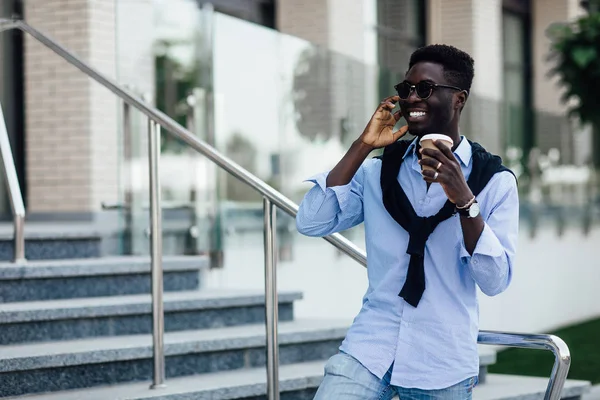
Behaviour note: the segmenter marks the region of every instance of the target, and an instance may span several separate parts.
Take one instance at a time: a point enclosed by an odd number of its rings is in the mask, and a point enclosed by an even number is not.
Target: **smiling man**
[[[490,297],[503,292],[511,281],[518,231],[518,199],[516,179],[497,157],[460,135],[459,124],[461,113],[466,104],[474,75],[473,60],[467,53],[448,45],[430,45],[417,50],[412,55],[404,81],[395,86],[398,95],[385,99],[379,106],[363,132],[333,169],[309,179],[316,185],[304,196],[296,221],[298,230],[307,236],[323,236],[347,229],[364,222],[365,230],[369,284],[362,305],[337,354],[330,358],[325,367],[324,378],[315,399],[358,400],[392,399],[397,394],[402,400],[441,399],[471,399],[479,368],[477,341],[479,316],[477,288]],[[434,142],[437,148],[421,149],[418,138],[431,133],[446,135],[454,143],[451,149],[441,141]],[[366,159],[373,149],[384,148],[383,157]],[[408,124],[395,132],[393,128],[403,115]],[[398,140],[408,132],[417,136],[413,141]],[[393,112],[397,102],[401,109]]]

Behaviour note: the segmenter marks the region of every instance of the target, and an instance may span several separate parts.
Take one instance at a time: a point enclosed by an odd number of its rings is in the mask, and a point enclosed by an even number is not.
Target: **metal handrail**
[[[554,335],[532,334],[514,333],[491,331],[480,331],[478,337],[478,343],[488,345],[497,345],[509,347],[546,350],[550,351],[554,354],[555,360],[546,391],[544,396],[544,400],[559,400],[569,371],[571,360],[570,352],[566,343],[560,338]]]
[[[2,167],[5,179],[7,183],[11,208],[13,217],[14,233],[14,248],[13,261],[16,263],[21,263],[26,261],[25,256],[25,242],[24,227],[26,212],[12,152],[11,146],[5,121],[1,105],[0,106],[0,154],[2,161]]]
[[[216,150],[211,146],[196,137],[193,133],[159,110],[145,102],[139,97],[122,87],[87,64],[51,38],[37,30],[22,20],[0,20],[0,30],[16,28],[26,32],[97,82],[114,93],[124,101],[158,123],[170,133],[212,161],[227,172],[239,179],[269,199],[278,207],[291,216],[295,216],[298,211],[298,205],[229,158]],[[350,241],[339,234],[333,234],[325,239],[366,267],[366,259],[359,248]]]
[[[13,28],[17,28],[29,34],[94,80],[113,92],[126,103],[136,108],[153,121],[228,172],[263,195],[265,216],[265,254],[266,298],[268,373],[267,384],[269,399],[278,399],[277,320],[277,298],[274,249],[275,234],[274,229],[275,215],[273,206],[277,206],[291,216],[295,218],[299,206],[283,195],[194,135],[161,111],[149,105],[139,98],[107,78],[85,63],[59,44],[23,21],[0,19],[0,31]],[[570,365],[571,357],[566,343],[557,336],[487,331],[479,331],[478,343],[482,344],[535,349],[544,349],[553,352],[555,361],[544,398],[546,400],[559,400],[563,389]],[[366,254],[351,242],[339,234],[334,234],[323,238],[366,268],[367,262]],[[160,205],[160,197],[156,191],[158,184],[156,173],[158,166],[158,153],[151,143],[150,154],[154,161],[150,160],[151,178],[151,197],[156,207]],[[153,258],[160,257],[160,242],[154,242],[160,240],[160,223],[153,221],[153,244],[157,250],[152,251]],[[162,381],[156,379],[157,372],[160,376],[160,360],[155,351],[155,378],[154,387],[161,387]],[[155,299],[153,288],[153,314],[158,314],[162,309],[162,304],[154,305]],[[152,208],[152,217],[157,220],[160,215],[160,207]],[[162,350],[161,338],[155,338],[155,349]],[[150,122],[150,139],[153,139],[153,122]],[[162,330],[162,318],[154,324]],[[164,354],[162,354],[162,375],[164,379]],[[160,266],[159,260],[153,260],[153,266]],[[155,278],[153,269],[153,284]]]

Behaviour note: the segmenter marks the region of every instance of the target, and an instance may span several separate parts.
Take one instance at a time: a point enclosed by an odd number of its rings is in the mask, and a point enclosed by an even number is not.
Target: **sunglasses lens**
[[[431,95],[433,88],[433,87],[430,83],[426,82],[419,82],[416,86],[416,92],[418,96],[422,99],[426,99]]]
[[[401,99],[406,99],[409,97],[411,89],[411,85],[406,82],[402,82],[397,86],[397,90],[398,94]]]

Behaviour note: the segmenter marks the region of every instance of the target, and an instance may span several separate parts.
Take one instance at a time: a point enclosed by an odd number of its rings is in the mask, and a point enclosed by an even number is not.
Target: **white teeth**
[[[410,116],[413,117],[421,117],[425,115],[427,113],[423,112],[410,112]]]

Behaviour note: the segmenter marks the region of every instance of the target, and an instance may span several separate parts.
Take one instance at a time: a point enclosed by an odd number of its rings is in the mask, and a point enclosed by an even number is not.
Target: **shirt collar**
[[[465,136],[461,136],[461,141],[457,147],[454,152],[455,156],[462,162],[464,166],[468,167],[471,161],[472,155],[472,149],[471,145]]]
[[[455,150],[454,154],[463,165],[467,167],[469,166],[472,156],[472,149],[470,144],[466,137],[461,136],[461,141]],[[419,137],[416,137],[411,143],[403,156],[403,160],[405,158],[410,154],[416,155],[415,154]]]

